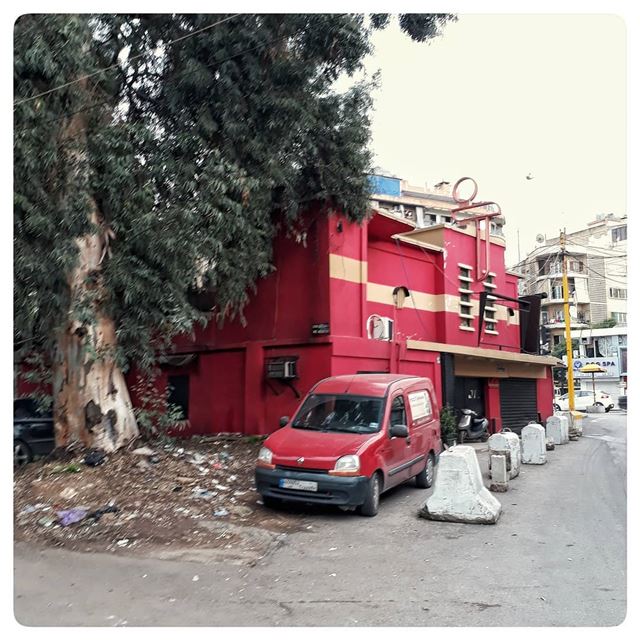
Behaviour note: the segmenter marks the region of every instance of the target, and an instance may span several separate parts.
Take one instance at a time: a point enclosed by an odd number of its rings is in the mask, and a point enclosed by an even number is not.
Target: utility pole
[[[566,244],[565,242],[566,228],[560,234],[560,243],[562,262],[562,274],[564,307],[565,337],[567,360],[567,370],[569,410],[573,412],[575,408],[574,389],[573,364],[573,352],[571,334],[571,321],[569,307],[569,294],[567,270]]]

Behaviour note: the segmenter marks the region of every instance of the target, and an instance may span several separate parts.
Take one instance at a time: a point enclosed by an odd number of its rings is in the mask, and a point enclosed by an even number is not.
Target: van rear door
[[[427,454],[432,448],[437,454],[440,449],[435,447],[437,436],[438,426],[432,401],[433,397],[428,388],[421,386],[407,392],[407,401],[410,413],[410,429],[412,444],[412,454],[416,462],[411,471],[412,476],[416,474],[424,467]]]

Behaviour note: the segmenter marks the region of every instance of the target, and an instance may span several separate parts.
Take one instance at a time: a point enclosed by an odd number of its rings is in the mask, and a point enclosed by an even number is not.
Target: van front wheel
[[[381,487],[380,474],[375,472],[369,480],[367,493],[365,501],[359,508],[359,512],[361,516],[371,517],[375,516],[378,512]]]
[[[415,476],[416,482],[416,486],[419,488],[429,488],[432,486],[434,478],[435,462],[434,456],[432,452],[430,452],[427,457],[427,461],[423,470]]]

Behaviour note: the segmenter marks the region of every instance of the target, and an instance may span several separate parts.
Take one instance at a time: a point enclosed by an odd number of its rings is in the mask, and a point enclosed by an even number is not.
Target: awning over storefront
[[[561,366],[563,362],[552,356],[532,355],[499,350],[414,340],[407,340],[407,349],[449,353],[454,355],[454,372],[456,376],[506,378],[510,377],[533,378],[545,378],[547,366]]]

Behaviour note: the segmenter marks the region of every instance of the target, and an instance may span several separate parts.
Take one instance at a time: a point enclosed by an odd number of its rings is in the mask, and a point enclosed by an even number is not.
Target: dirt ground
[[[263,506],[254,487],[253,470],[261,440],[231,435],[180,440],[167,444],[138,442],[115,454],[110,455],[97,467],[83,463],[87,451],[42,459],[15,471],[14,479],[14,540],[83,551],[143,552],[153,549],[231,550],[235,547],[255,546],[256,533],[273,540],[288,532],[299,530],[304,526],[303,517],[294,513],[270,511]],[[60,511],[83,508],[89,513],[79,522],[63,526]],[[108,512],[94,514],[103,508]]]

